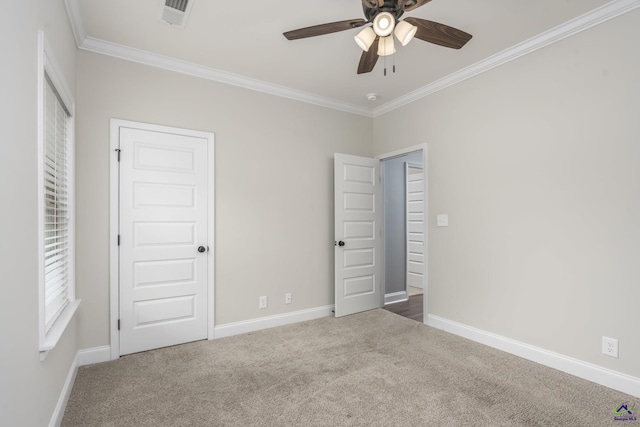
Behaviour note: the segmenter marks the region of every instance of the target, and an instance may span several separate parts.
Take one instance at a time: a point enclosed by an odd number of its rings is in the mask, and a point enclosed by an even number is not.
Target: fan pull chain
[[[386,61],[387,56],[386,54],[383,58],[384,64],[384,75],[386,78],[387,74]],[[395,61],[395,55],[391,55],[393,56],[392,71],[395,75],[396,70]]]
[[[386,64],[386,54],[383,59],[384,63],[384,75],[386,78],[387,73]]]

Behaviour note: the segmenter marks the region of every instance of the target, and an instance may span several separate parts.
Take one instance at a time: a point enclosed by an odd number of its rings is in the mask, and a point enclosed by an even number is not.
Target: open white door
[[[381,268],[381,248],[382,202],[380,179],[380,160],[335,153],[334,162],[335,232],[335,316],[339,317],[380,307],[382,303]]]

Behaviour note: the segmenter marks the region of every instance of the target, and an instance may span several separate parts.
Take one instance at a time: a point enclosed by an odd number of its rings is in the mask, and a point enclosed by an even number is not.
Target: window
[[[70,274],[69,270],[70,264],[70,221],[68,185],[69,172],[68,167],[68,134],[67,129],[69,113],[50,80],[49,76],[45,72],[45,84],[44,159],[43,165],[44,171],[44,242],[45,328],[45,333],[49,331],[55,321],[70,302],[70,293],[69,284]]]
[[[74,264],[74,229],[73,135],[72,102],[58,68],[42,33],[40,35],[41,71],[39,93],[39,193],[40,281],[40,350],[43,357],[55,346],[74,313],[79,303],[75,298]]]

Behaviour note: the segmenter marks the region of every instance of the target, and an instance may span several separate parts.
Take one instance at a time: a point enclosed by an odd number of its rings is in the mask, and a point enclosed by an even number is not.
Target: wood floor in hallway
[[[384,310],[385,309],[392,312],[407,318],[421,322],[423,322],[423,294],[418,295],[410,296],[408,300],[406,301],[390,304],[384,306]]]

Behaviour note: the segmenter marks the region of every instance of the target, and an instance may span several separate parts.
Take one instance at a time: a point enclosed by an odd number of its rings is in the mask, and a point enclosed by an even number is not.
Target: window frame
[[[38,156],[37,168],[38,172],[38,260],[39,330],[39,348],[41,362],[47,356],[48,352],[54,348],[59,341],[78,308],[80,301],[75,298],[75,140],[74,129],[75,103],[61,71],[43,32],[39,30],[38,37]],[[68,279],[67,292],[69,301],[48,330],[46,329],[45,300],[46,295],[45,284],[45,199],[45,178],[44,174],[45,156],[45,94],[47,87],[47,77],[68,112],[66,121],[67,165],[68,252]]]

